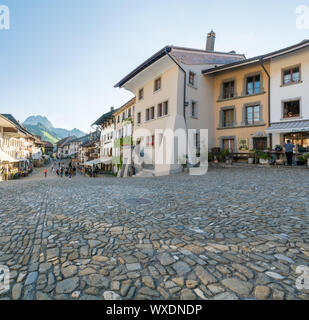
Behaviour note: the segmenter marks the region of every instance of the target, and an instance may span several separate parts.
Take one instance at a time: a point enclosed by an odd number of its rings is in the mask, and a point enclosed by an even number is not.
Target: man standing
[[[284,144],[284,150],[286,154],[286,157],[288,166],[292,166],[293,161],[293,157],[295,146],[296,145],[292,144],[290,140],[289,141],[288,139],[286,144]]]

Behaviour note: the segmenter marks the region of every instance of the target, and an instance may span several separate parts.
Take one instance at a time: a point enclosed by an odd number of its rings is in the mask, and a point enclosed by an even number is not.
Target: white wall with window
[[[283,121],[300,120],[309,119],[309,90],[307,89],[309,84],[309,48],[306,48],[291,54],[272,59],[270,64],[271,84],[271,123]],[[286,103],[287,102],[294,102],[294,107],[291,103],[289,111]],[[293,113],[288,116],[289,112]],[[295,104],[299,104],[298,108]],[[299,114],[296,113],[298,109]]]
[[[272,134],[272,141],[273,147],[283,143],[288,139],[296,144],[309,149],[309,139],[306,137],[309,136],[309,92],[308,88],[309,82],[309,50],[308,46],[300,50],[272,59],[270,64],[271,86],[271,102],[270,106],[271,118],[271,127],[266,131]]]

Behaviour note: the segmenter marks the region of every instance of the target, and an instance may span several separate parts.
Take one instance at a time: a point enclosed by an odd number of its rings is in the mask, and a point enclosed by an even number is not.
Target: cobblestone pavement
[[[1,299],[280,299],[309,299],[309,290],[297,290],[296,281],[301,275],[296,272],[297,266],[309,266],[309,202],[308,198],[309,180],[309,170],[259,168],[255,169],[236,168],[232,169],[212,169],[206,176],[196,177],[181,174],[168,177],[119,179],[110,177],[92,179],[78,176],[72,179],[51,177],[45,179],[37,174],[30,178],[0,184],[0,264],[10,267],[10,291],[1,295]]]

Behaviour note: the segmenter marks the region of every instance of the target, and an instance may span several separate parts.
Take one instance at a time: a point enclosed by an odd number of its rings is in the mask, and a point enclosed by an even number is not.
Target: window
[[[151,107],[150,110],[150,118],[152,121],[155,117],[155,107]]]
[[[228,81],[223,83],[223,99],[233,98],[234,96],[234,83],[236,82],[232,81]]]
[[[138,93],[139,100],[142,100],[144,97],[144,88],[141,88],[139,91],[139,95]]]
[[[120,120],[120,116],[118,116],[117,121],[119,124]]]
[[[141,122],[141,112],[138,112],[137,117],[137,123],[140,124]]]
[[[231,109],[227,110],[223,110],[223,127],[230,127],[234,125],[234,109]]]
[[[298,132],[294,133],[289,133],[284,135],[284,140],[286,143],[288,139],[289,140],[295,145],[298,146],[298,150],[300,148],[306,148],[307,151],[309,151],[309,133],[307,132]]]
[[[163,135],[161,132],[159,135],[159,144],[160,146],[163,140]]]
[[[151,145],[154,146],[155,144],[155,137],[156,136],[152,135],[151,140]]]
[[[189,74],[189,85],[194,86],[195,86],[196,80],[196,74],[194,72],[190,71]]]
[[[165,101],[163,104],[163,115],[168,115],[168,101]]]
[[[146,145],[149,146],[150,144],[150,138],[148,135],[146,138]]]
[[[294,100],[296,101],[292,101],[284,102],[283,113],[283,118],[287,118],[298,117],[300,116],[300,101],[298,100]]]
[[[250,106],[246,107],[246,125],[252,125],[260,121],[260,106]]]
[[[163,113],[163,105],[161,102],[159,105],[158,103],[157,110],[157,115],[158,117],[162,117]]]
[[[234,152],[234,146],[235,140],[233,139],[223,139],[223,149],[225,150],[229,150],[230,152]]]
[[[260,75],[255,75],[257,76],[252,76],[247,78],[246,85],[246,94],[248,95],[260,93]]]
[[[259,138],[253,138],[253,146],[255,150],[262,150],[262,151],[267,149],[267,138],[265,137],[261,137]]]
[[[150,117],[150,109],[148,109],[150,108],[146,109],[146,121],[149,121]]]
[[[125,117],[125,113],[122,113],[122,121],[124,121]]]
[[[200,137],[199,133],[195,133],[194,136],[194,143],[196,148],[200,148]]]
[[[161,90],[161,78],[159,78],[155,80],[154,85],[154,90],[155,92],[159,90],[160,88]]]
[[[283,71],[283,78],[282,83],[285,85],[300,82],[300,67],[297,67],[293,68],[287,69]]]
[[[193,117],[197,118],[197,102],[193,101],[191,103],[191,117]]]
[[[131,116],[131,108],[129,108],[128,111],[128,118],[132,117]]]

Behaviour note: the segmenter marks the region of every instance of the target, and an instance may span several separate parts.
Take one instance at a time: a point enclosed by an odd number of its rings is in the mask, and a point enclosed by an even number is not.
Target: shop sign
[[[297,129],[293,129],[289,132],[309,132],[309,128],[299,128]]]

